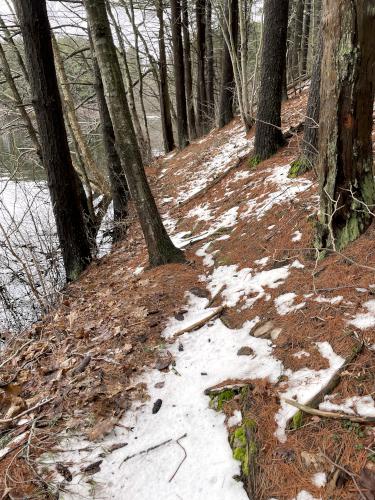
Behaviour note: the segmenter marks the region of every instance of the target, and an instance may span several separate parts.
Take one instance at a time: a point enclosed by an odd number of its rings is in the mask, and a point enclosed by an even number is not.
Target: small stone
[[[178,349],[180,352],[184,351],[184,346],[180,343],[179,342]]]
[[[210,297],[210,293],[205,289],[198,287],[192,287],[189,291],[198,297],[203,298],[208,298]]]
[[[165,383],[164,381],[160,381],[162,382],[157,382],[154,386],[155,388],[159,388],[159,389],[164,387]]]
[[[274,341],[278,338],[282,330],[282,328],[275,328],[271,331],[270,336],[273,341]]]
[[[269,333],[274,327],[274,325],[272,321],[266,321],[266,322],[257,327],[252,333],[252,336],[257,337],[264,337],[268,336],[269,338]]]
[[[240,356],[249,356],[254,354],[254,352],[252,348],[247,346],[243,346],[237,351],[237,355]]]
[[[152,413],[153,414],[157,414],[160,409],[162,405],[162,401],[161,399],[157,399],[154,404],[153,406]]]

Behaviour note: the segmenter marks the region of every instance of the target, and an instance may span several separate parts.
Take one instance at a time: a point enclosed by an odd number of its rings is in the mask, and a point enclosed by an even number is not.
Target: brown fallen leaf
[[[100,461],[93,462],[93,463],[83,467],[81,467],[81,472],[88,474],[95,474],[99,472],[100,470],[100,466],[103,461],[104,460],[98,460]]]
[[[108,434],[112,431],[114,426],[117,424],[119,418],[113,417],[110,418],[102,420],[95,425],[89,432],[87,436],[90,441],[96,441],[100,439],[104,436]]]
[[[56,462],[56,471],[64,477],[66,481],[71,482],[72,480],[72,475],[68,467],[63,464],[58,462],[57,464]]]

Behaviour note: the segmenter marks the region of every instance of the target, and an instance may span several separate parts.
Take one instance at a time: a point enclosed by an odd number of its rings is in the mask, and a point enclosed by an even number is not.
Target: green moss
[[[254,463],[257,452],[257,447],[256,442],[252,438],[256,429],[256,422],[251,419],[245,419],[240,427],[235,430],[232,435],[230,441],[233,451],[233,457],[237,460],[241,462],[241,470],[244,477],[247,478],[250,473],[250,464]],[[248,436],[250,436],[250,441],[248,437]]]
[[[302,175],[307,172],[310,168],[310,166],[306,159],[302,157],[291,163],[288,175],[289,178],[296,178]]]
[[[258,155],[256,155],[252,157],[248,160],[248,166],[251,170],[252,169],[254,168],[262,162],[261,157]]]
[[[211,400],[210,403],[210,407],[218,411],[221,411],[225,402],[229,401],[235,397],[238,392],[238,391],[233,390],[229,389],[227,389],[217,394],[210,396]]]
[[[293,429],[297,429],[301,427],[302,426],[303,416],[302,412],[300,411],[299,411],[293,416],[292,423],[292,427]]]

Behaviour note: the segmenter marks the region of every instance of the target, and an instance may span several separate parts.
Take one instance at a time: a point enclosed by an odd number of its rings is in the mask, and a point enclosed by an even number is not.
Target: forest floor
[[[252,161],[253,130],[246,138],[239,120],[234,120],[228,127],[213,132],[184,149],[157,160],[147,171],[169,232],[176,244],[186,250],[186,263],[150,269],[140,229],[134,214],[130,219],[129,237],[108,255],[94,262],[78,281],[67,288],[53,311],[17,338],[10,338],[0,368],[2,413],[0,447],[0,490],[5,498],[62,498],[223,500],[268,499],[290,500],[375,498],[374,370],[375,358],[375,225],[342,253],[333,252],[319,261],[312,244],[319,202],[315,172],[296,178],[288,178],[290,163],[298,157],[302,136],[297,134],[272,158],[255,166]],[[283,131],[297,125],[303,118],[307,96],[305,92],[290,99],[283,108]],[[322,410],[345,414],[342,419],[303,415],[284,399],[294,400]],[[366,423],[352,421],[353,417],[364,418]]]

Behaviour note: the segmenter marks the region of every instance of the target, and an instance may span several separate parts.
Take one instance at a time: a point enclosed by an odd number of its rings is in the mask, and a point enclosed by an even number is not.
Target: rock
[[[252,348],[247,346],[243,346],[237,351],[237,355],[240,356],[249,356],[254,354],[254,352]]]
[[[259,326],[255,328],[253,332],[252,331],[252,336],[257,337],[268,337],[270,336],[270,332],[274,327],[274,325],[272,321],[266,321]]]
[[[157,399],[154,404],[153,406],[152,413],[153,414],[157,414],[160,409],[162,405],[162,401],[161,399]]]
[[[154,368],[158,370],[163,370],[167,368],[168,368],[172,361],[172,356],[168,351],[166,354],[160,355],[157,359],[155,363]]]
[[[270,332],[270,336],[273,341],[275,341],[279,336],[282,330],[282,328],[275,328]]]
[[[165,384],[165,382],[163,381],[159,382],[158,382],[153,386],[156,388],[163,388]]]
[[[203,298],[209,298],[210,296],[210,292],[209,294],[208,290],[198,287],[191,287],[189,291],[198,297]]]

